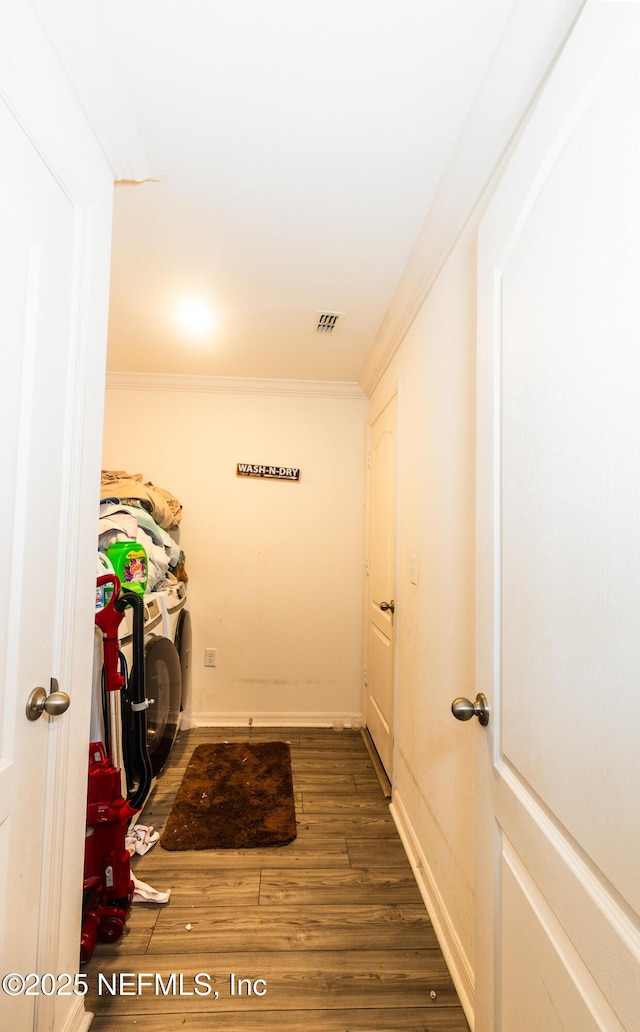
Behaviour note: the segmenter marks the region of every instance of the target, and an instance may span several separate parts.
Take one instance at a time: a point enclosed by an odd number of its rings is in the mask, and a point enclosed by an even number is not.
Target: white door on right
[[[477,689],[487,694],[490,725],[473,729],[478,748],[479,816],[476,1032],[576,1032],[640,1030],[640,3],[587,2],[516,147],[481,225],[479,244]]]

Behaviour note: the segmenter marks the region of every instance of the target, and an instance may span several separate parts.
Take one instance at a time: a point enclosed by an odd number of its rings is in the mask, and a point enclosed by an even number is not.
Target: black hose
[[[105,684],[105,671],[103,666],[101,673],[101,686],[102,708],[102,721],[104,733],[104,743],[106,755],[111,757],[110,724],[110,719],[108,699],[108,695]]]
[[[133,654],[128,693],[133,717],[133,754],[132,759],[140,774],[140,779],[137,787],[128,793],[128,801],[133,809],[140,809],[144,803],[151,787],[153,775],[147,745],[147,735],[145,679],[144,646],[144,605],[142,597],[134,591],[124,590],[114,604],[117,610],[122,611],[129,605],[133,611],[133,637],[132,644]],[[130,783],[131,771],[126,770],[127,783]]]

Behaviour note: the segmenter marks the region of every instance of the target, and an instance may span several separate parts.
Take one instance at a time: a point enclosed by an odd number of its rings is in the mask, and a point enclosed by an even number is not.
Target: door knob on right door
[[[451,710],[455,718],[462,721],[466,721],[476,716],[483,727],[489,724],[489,710],[486,696],[482,693],[478,693],[474,702],[466,698],[462,697],[456,698],[451,705]]]

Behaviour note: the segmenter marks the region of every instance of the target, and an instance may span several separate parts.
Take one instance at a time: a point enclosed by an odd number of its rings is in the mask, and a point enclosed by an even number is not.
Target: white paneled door
[[[65,620],[64,492],[63,459],[67,445],[67,410],[70,342],[73,338],[75,245],[75,210],[6,105],[0,100],[0,137],[5,158],[0,185],[0,274],[2,282],[1,317],[3,344],[3,371],[0,380],[3,437],[1,585],[0,600],[1,665],[0,692],[0,861],[1,969],[5,979],[0,1000],[3,1027],[30,1029],[33,1025],[38,986],[33,982],[30,995],[21,990],[21,980],[29,973],[38,974],[43,865],[53,860],[43,855],[48,759],[60,723],[70,719],[67,713],[27,720],[26,703],[33,688],[42,687],[48,695],[53,676],[69,691],[63,672],[67,664],[61,653],[61,635]]]
[[[366,725],[387,775],[391,780],[393,753],[394,674],[395,552],[395,527],[396,493],[395,487],[397,402],[395,394],[369,427],[369,512],[367,629]]]
[[[78,978],[85,828],[95,577],[96,505],[98,501],[113,176],[31,6],[15,0],[0,5],[0,452],[2,456],[0,503],[0,1028],[29,1032],[86,1027],[82,980]],[[35,719],[28,719],[27,702],[37,688],[47,706]]]
[[[478,689],[487,695],[491,717],[487,729],[476,723],[480,787],[476,1032],[544,1032],[640,1029],[640,747],[640,100],[640,3],[587,2],[522,135],[481,226],[479,241],[478,491]]]

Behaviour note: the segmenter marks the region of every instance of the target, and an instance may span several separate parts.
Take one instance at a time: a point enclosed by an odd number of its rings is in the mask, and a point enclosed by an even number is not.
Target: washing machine
[[[163,616],[163,634],[174,644],[180,661],[181,675],[181,713],[188,712],[190,699],[192,634],[190,613],[186,607],[187,597],[186,583],[179,582],[155,594]]]
[[[157,777],[164,768],[178,731],[182,698],[182,678],[180,657],[173,639],[165,633],[165,617],[161,598],[163,593],[149,593],[144,596],[144,658],[146,698],[152,701],[146,712],[147,722],[147,744],[153,777]],[[121,625],[121,649],[130,671],[133,652],[132,634],[133,628],[133,611],[128,607]],[[122,748],[125,755],[131,728],[122,728]]]

